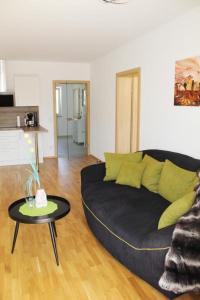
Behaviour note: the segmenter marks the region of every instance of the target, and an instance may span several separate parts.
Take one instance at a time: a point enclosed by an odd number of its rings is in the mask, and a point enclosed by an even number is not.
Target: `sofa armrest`
[[[99,164],[91,165],[86,167],[81,170],[81,185],[83,186],[88,183],[102,181],[105,176],[105,163],[101,163]]]

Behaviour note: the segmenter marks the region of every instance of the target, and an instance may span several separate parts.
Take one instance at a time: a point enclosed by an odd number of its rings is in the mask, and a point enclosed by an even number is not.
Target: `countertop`
[[[39,125],[40,126],[34,127],[0,127],[0,131],[6,131],[19,130],[23,130],[25,132],[45,132],[49,131],[45,128]]]

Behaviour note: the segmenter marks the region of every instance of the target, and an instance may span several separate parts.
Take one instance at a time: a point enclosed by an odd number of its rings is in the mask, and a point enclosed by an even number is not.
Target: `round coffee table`
[[[16,223],[14,234],[11,253],[15,252],[14,251],[18,233],[20,223],[31,224],[39,224],[48,223],[51,238],[54,252],[57,265],[59,265],[58,253],[57,250],[56,241],[57,233],[55,223],[55,221],[62,218],[68,214],[70,210],[70,204],[66,199],[56,196],[48,195],[47,198],[48,200],[53,202],[57,204],[57,210],[56,210],[52,213],[46,215],[38,216],[34,216],[34,217],[26,215],[21,214],[19,210],[21,206],[22,205],[26,202],[24,197],[21,199],[14,202],[9,206],[8,211],[10,218],[17,222]]]

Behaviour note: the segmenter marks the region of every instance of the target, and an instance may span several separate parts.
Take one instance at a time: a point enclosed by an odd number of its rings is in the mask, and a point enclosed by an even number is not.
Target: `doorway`
[[[80,158],[88,155],[89,149],[89,82],[83,81],[53,81],[54,102],[55,136],[55,153],[58,158],[65,158],[69,159]]]
[[[115,147],[117,152],[125,153],[138,151],[139,147],[139,126],[140,104],[140,68],[136,68],[138,69],[134,69],[122,72],[116,74],[116,143]]]

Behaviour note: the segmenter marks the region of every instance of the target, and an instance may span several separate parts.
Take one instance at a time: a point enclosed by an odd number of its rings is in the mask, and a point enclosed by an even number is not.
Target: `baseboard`
[[[88,154],[88,156],[92,157],[96,162],[97,163],[102,163],[104,162],[95,156],[91,154]],[[55,156],[45,156],[44,159],[56,159],[59,157]]]

